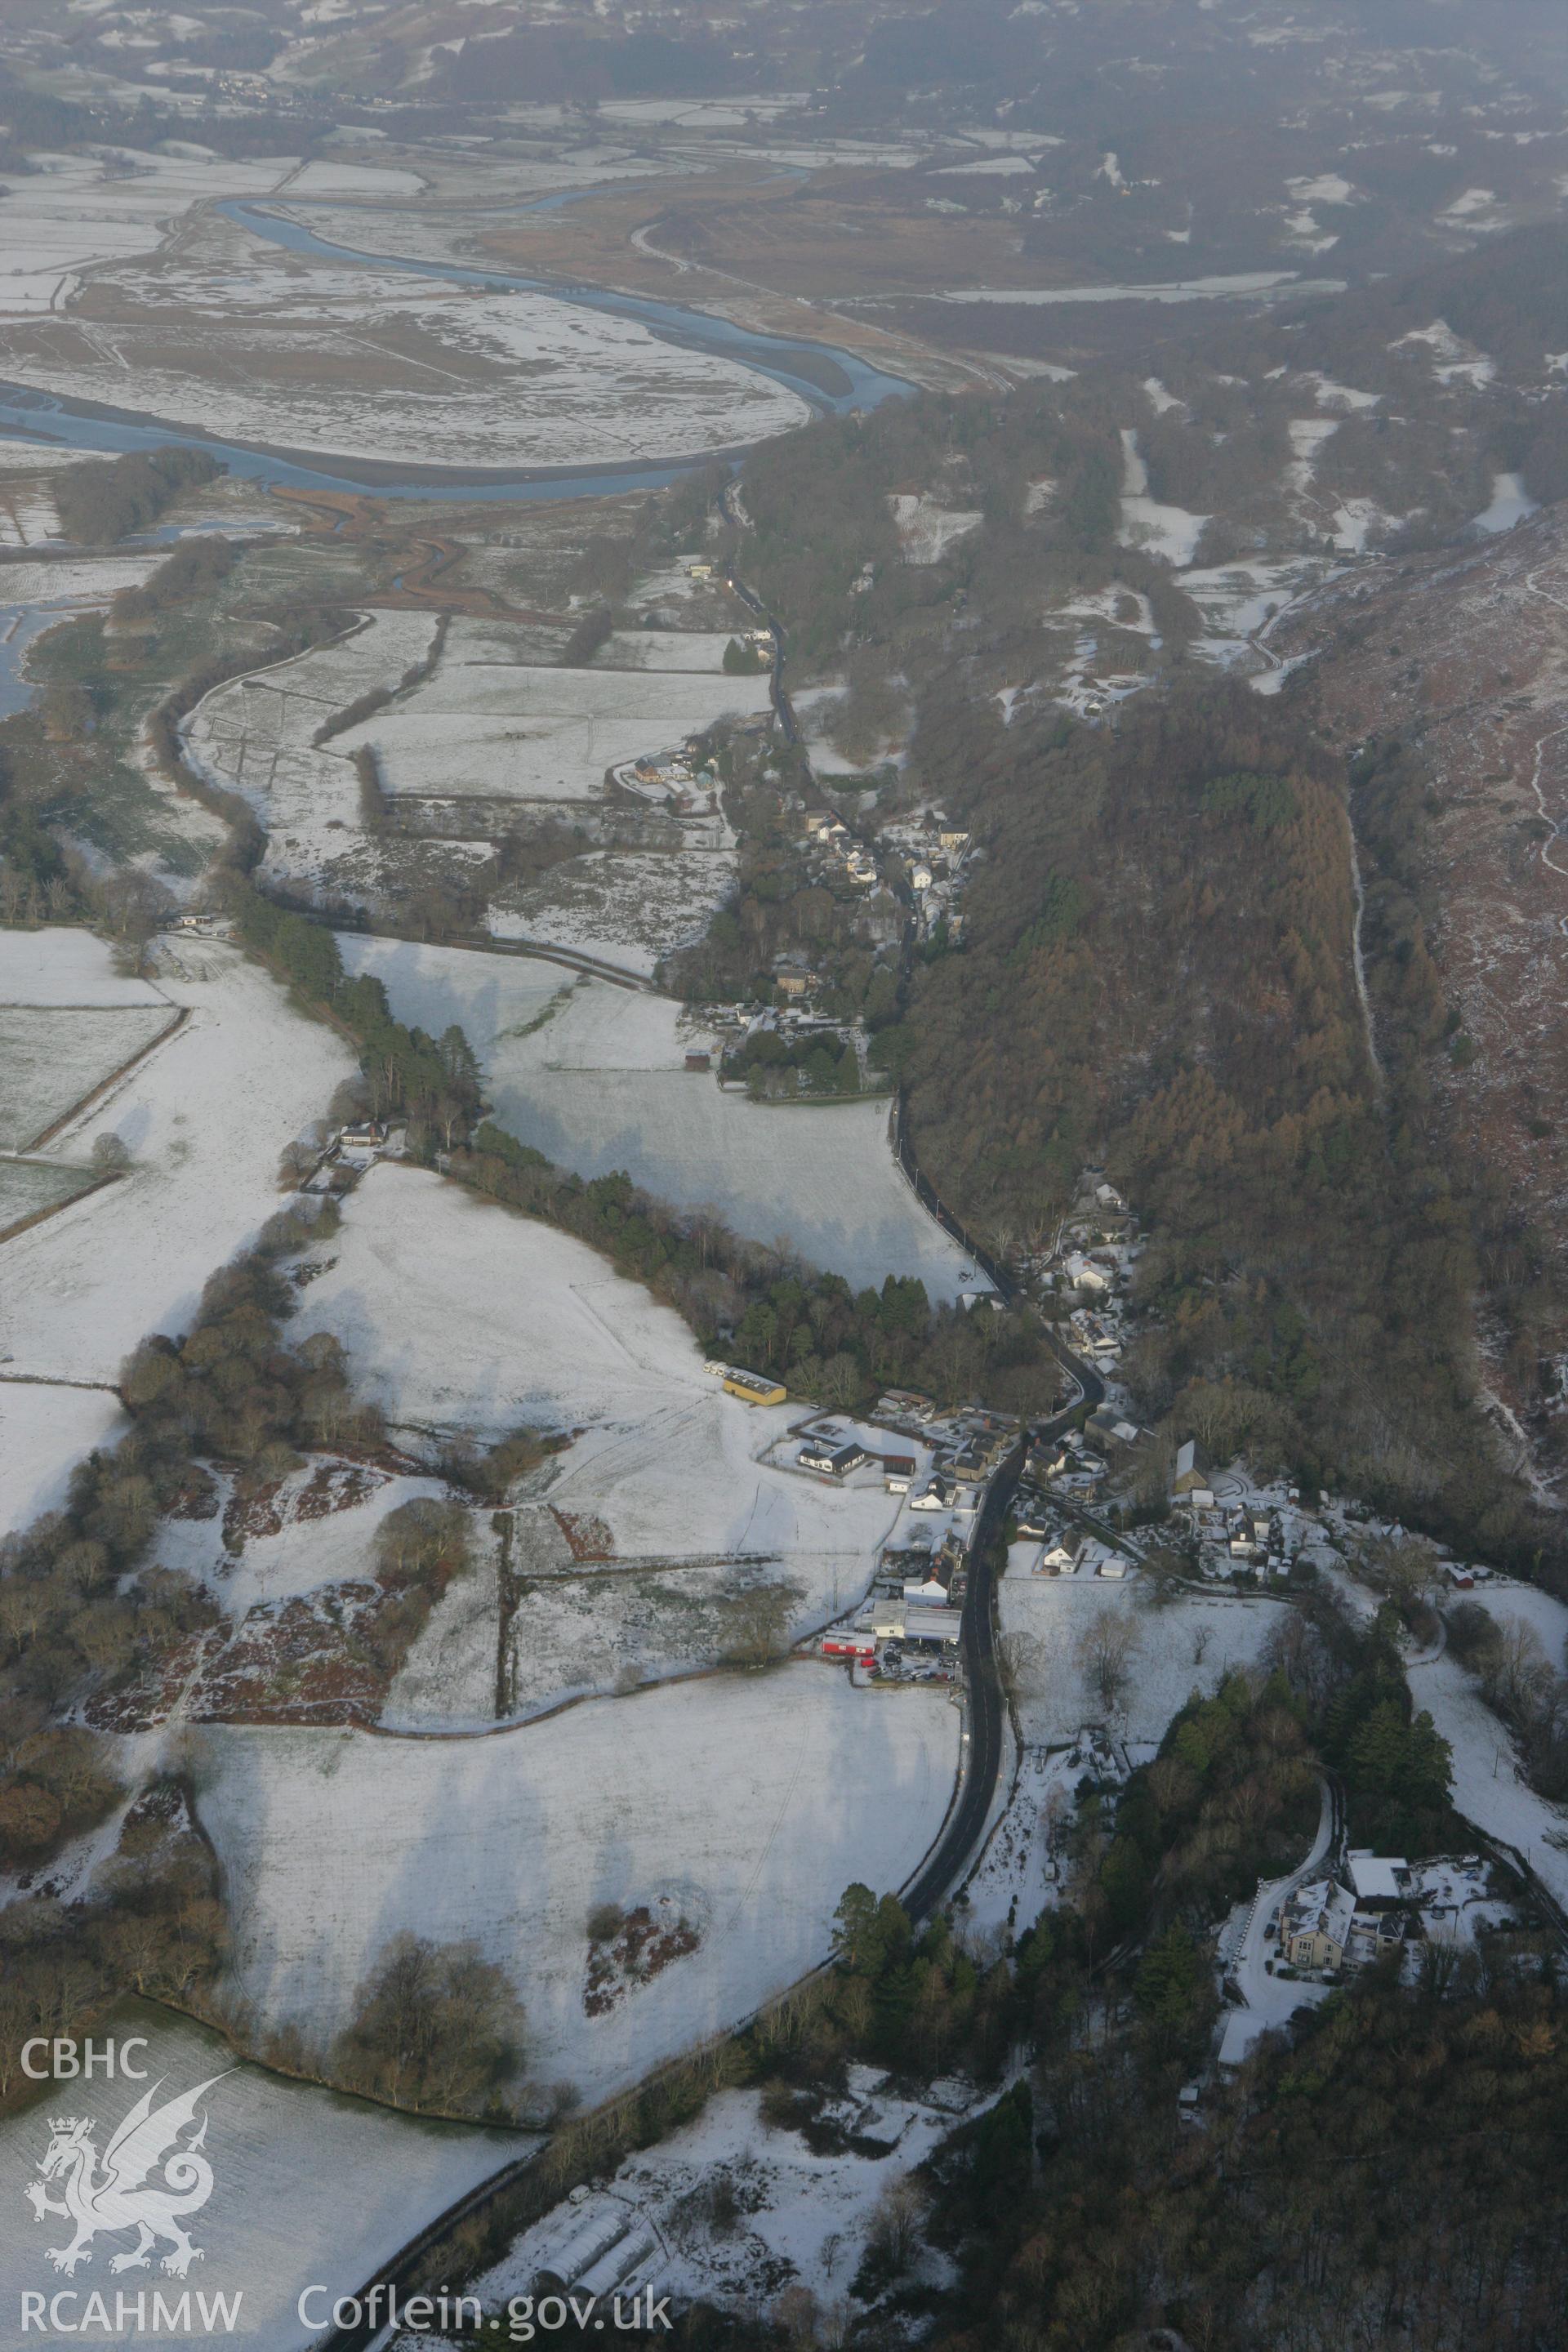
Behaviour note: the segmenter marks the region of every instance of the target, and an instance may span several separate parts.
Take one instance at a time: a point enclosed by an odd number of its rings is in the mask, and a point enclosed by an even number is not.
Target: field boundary
[[[120,1171],[112,1171],[96,1180],[89,1178],[80,1190],[62,1199],[31,1211],[9,1225],[0,1228],[0,1245],[82,1201],[110,1183],[119,1181]]]
[[[12,1157],[21,1158],[42,1150],[122,1080],[136,1066],[181,1029],[190,1018],[191,1008],[169,1006],[174,1017],[152,1038],[121,1063]],[[40,1010],[68,1010],[73,1008],[37,1008]]]

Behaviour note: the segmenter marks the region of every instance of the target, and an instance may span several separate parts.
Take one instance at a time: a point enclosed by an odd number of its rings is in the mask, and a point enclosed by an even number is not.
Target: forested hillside
[[[1559,1540],[1500,1458],[1473,1309],[1500,1230],[1495,1185],[1431,1118],[1435,1066],[1452,1058],[1455,1023],[1431,950],[1441,905],[1399,895],[1400,842],[1425,819],[1422,756],[1380,753],[1354,782],[1369,900],[1362,931],[1346,740],[1317,732],[1310,673],[1279,695],[1251,692],[1198,607],[1221,564],[1250,546],[1314,555],[1312,511],[1380,496],[1411,549],[1454,531],[1505,465],[1552,496],[1557,408],[1539,389],[1568,293],[1568,241],[1545,231],[1332,303],[1231,325],[1211,350],[1161,330],[1163,383],[1130,363],[996,397],[926,398],[813,428],[761,454],[745,470],[735,554],[788,627],[793,677],[842,683],[833,741],[902,741],[900,764],[868,765],[861,826],[936,804],[975,837],[961,949],[915,957],[874,1053],[906,1086],[918,1156],[940,1190],[1005,1251],[1047,1241],[1085,1162],[1101,1160],[1155,1234],[1140,1278],[1151,1315],[1129,1369],[1145,1417],[1365,1493],[1434,1531],[1552,1574]],[[1194,567],[1134,544],[1141,508],[1121,467],[1134,452],[1158,512],[1203,528]],[[1435,368],[1426,323],[1442,307],[1454,334],[1495,342],[1505,367]],[[1315,452],[1318,509],[1299,500],[1290,447]],[[1340,409],[1317,425],[1299,414],[1326,383]]]
[[[1279,1454],[1308,1477],[1334,1473],[1503,1543],[1531,1540],[1526,1517],[1498,1510],[1498,1475],[1472,1406],[1476,1381],[1466,1308],[1475,1273],[1466,1211],[1411,1128],[1391,1121],[1356,993],[1352,949],[1355,907],[1343,782],[1300,718],[1235,686],[1215,683],[1129,709],[1118,733],[1076,730],[1062,745],[995,730],[985,755],[970,761],[960,803],[988,854],[968,897],[968,945],[918,975],[900,1040],[918,1150],[937,1182],[1005,1241],[1051,1226],[1085,1160],[1102,1160],[1159,1236],[1143,1277],[1144,1297],[1162,1311],[1136,1367],[1147,1412],[1181,1413],[1193,1383],[1226,1385],[1229,1442]],[[921,743],[924,763],[942,765],[944,719],[933,716]],[[967,722],[956,707],[945,718],[956,739]]]

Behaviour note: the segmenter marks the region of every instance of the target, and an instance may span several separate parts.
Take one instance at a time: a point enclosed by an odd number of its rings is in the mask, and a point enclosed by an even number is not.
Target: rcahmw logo
[[[214,2171],[205,2150],[208,2122],[201,2103],[221,2075],[155,2105],[162,2083],[144,2092],[118,2123],[100,2155],[95,2118],[67,2114],[50,2116],[48,2143],[24,2192],[38,2222],[59,2221],[71,2225],[65,2242],[43,2249],[48,2263],[69,2278],[92,2260],[93,2240],[134,2235],[134,2242],[110,2257],[110,2273],[149,2269],[158,2249],[162,2272],[182,2281],[205,2250],[194,2242],[184,2223],[206,2204],[214,2189]],[[23,2328],[68,2334],[201,2333],[232,2333],[238,2324],[241,2295],[117,2290],[112,2295],[72,2290],[23,2293]]]

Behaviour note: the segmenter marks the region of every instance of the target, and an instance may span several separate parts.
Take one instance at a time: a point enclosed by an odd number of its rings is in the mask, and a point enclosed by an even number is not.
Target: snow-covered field
[[[0,1158],[0,1234],[5,1234],[27,1219],[67,1202],[90,1181],[86,1171],[38,1160]]]
[[[616,1275],[604,1258],[573,1237],[494,1207],[431,1173],[383,1162],[371,1170],[346,1204],[343,1225],[330,1245],[328,1268],[309,1283],[293,1331],[334,1331],[354,1359],[356,1381],[401,1426],[471,1430],[494,1439],[523,1424],[550,1430],[622,1421],[710,1389],[686,1326],[646,1289]]]
[[[473,1739],[402,1740],[353,1733],[214,1727],[203,1736],[201,1820],[215,1842],[233,1907],[236,1985],[266,2022],[296,2020],[312,2036],[328,2037],[345,2021],[355,1988],[387,1939],[404,1928],[474,1941],[512,1976],[529,2011],[536,2078],[572,2081],[592,2097],[638,2077],[658,2060],[733,2023],[827,1954],[833,1909],[849,1881],[899,1885],[916,1869],[943,1819],[957,1754],[957,1713],[933,1697],[888,1706],[831,1670],[806,1663],[764,1675],[728,1676],[587,1704],[537,1725]],[[585,2014],[586,1916],[595,1903],[649,1904],[668,1895],[701,1935],[700,1946],[598,2016]]]
[[[429,652],[436,623],[425,613],[379,612],[340,641],[218,686],[199,704],[184,729],[188,755],[197,770],[225,788],[240,791],[256,809],[269,835],[263,870],[287,881],[323,884],[361,899],[374,893],[382,851],[363,828],[358,780],[343,736],[317,751],[310,740],[318,730],[371,689],[395,688],[404,674]]]
[[[1124,428],[1121,433],[1124,457],[1124,472],[1121,502],[1122,521],[1118,539],[1121,544],[1143,549],[1180,569],[1192,564],[1207,518],[1153,499],[1149,494],[1149,477],[1133,430]]]
[[[89,1009],[0,1007],[0,1150],[23,1150],[160,1035],[178,1017],[173,1006],[164,1004]]]
[[[667,750],[727,715],[759,715],[770,708],[767,676],[735,677],[650,667],[629,671],[606,668],[562,669],[465,658],[449,648],[434,677],[395,708],[376,714],[342,736],[341,751],[372,743],[379,753],[385,787],[393,795],[503,797],[552,802],[601,799],[607,770],[644,754]]]
[[[130,173],[111,170],[99,155],[58,153],[33,155],[34,172],[11,179],[5,202],[5,245],[0,265],[0,313],[46,313],[75,291],[83,268],[154,251],[173,218],[204,198],[266,194],[298,165],[298,158],[263,158],[249,162],[195,159],[121,150],[135,167]]]
[[[75,2287],[77,2301],[61,2306],[65,2323],[92,2332],[87,2299],[95,2287],[105,2298],[111,2334],[117,2294],[145,2294],[151,2339],[154,2293],[174,2306],[189,2290],[192,2325],[155,2335],[173,2352],[192,2352],[225,2335],[221,2319],[202,2325],[198,2297],[224,2295],[239,2303],[232,2336],[269,2352],[306,2352],[322,2331],[298,2319],[298,2298],[311,2284],[327,2289],[306,2305],[311,2318],[325,2322],[335,2297],[353,2294],[431,2219],[531,2146],[523,2136],[421,2121],[241,2063],[217,2034],[157,2005],[128,2000],[95,2024],[95,2036],[145,2037],[149,2084],[97,2080],[86,2103],[48,2084],[32,2104],[0,2121],[0,2168],[9,2214],[0,2236],[0,2304],[18,2325],[23,2295]],[[98,2239],[89,2270],[67,2283],[49,2266],[45,2254],[69,2242],[71,2223],[55,2213],[35,2221],[22,2201],[50,2139],[48,2115],[65,2105],[100,2118],[92,2137],[100,2152],[142,2091],[157,2084],[159,2105],[206,2084],[205,2153],[214,2174],[213,2194],[189,2226],[203,2256],[183,2282],[165,2277],[156,2267],[116,2279],[108,2276],[110,2259],[134,2247],[130,2231]]]
[[[826,1486],[770,1456],[797,1415],[792,1408],[753,1408],[726,1394],[701,1365],[687,1326],[574,1237],[489,1207],[427,1173],[383,1165],[364,1178],[304,1292],[296,1331],[332,1330],[350,1349],[357,1383],[401,1429],[469,1429],[489,1441],[520,1426],[575,1434],[533,1477],[516,1510],[512,1570],[534,1585],[513,1621],[515,1705],[521,1710],[613,1684],[626,1668],[648,1676],[707,1661],[738,1637],[736,1603],[758,1587],[794,1587],[786,1621],[798,1631],[821,1623],[863,1596],[901,1507],[878,1483]],[[474,1632],[472,1593],[439,1609],[390,1707],[391,1719],[474,1723],[493,1716],[496,1642]],[[242,1572],[260,1594],[324,1580],[334,1543],[368,1540],[361,1511],[247,1547]],[[213,1552],[216,1533],[182,1535],[182,1543]]]
[[[1487,509],[1473,519],[1470,528],[1480,533],[1490,535],[1510,530],[1539,510],[1539,504],[1524,488],[1522,476],[1515,472],[1500,472],[1493,475],[1491,500]]]
[[[1451,1799],[1456,1808],[1481,1829],[1519,1849],[1559,1903],[1568,1906],[1568,1809],[1552,1803],[1529,1788],[1520,1769],[1510,1734],[1481,1696],[1477,1685],[1455,1658],[1446,1654],[1423,1664],[1407,1664],[1406,1675],[1415,1707],[1429,1710],[1438,1731],[1453,1747]]]
[[[130,1174],[69,1205],[0,1248],[0,1346],[16,1371],[58,1381],[114,1381],[123,1356],[152,1330],[178,1331],[188,1322],[206,1276],[247,1241],[277,1208],[276,1163],[282,1146],[324,1110],[334,1087],[353,1066],[338,1034],[291,1012],[280,988],[230,946],[205,940],[161,951],[158,991],[191,1016],[52,1142],[45,1158],[79,1167],[98,1135],[117,1132],[133,1155]],[[86,959],[83,984],[105,993],[116,987],[105,945],[71,932],[68,958]],[[70,1458],[75,1433],[67,1420],[58,1431],[39,1431],[36,1474],[45,1481]]]
[[[1018,1675],[1018,1706],[1025,1740],[1035,1747],[1060,1746],[1104,1712],[1088,1690],[1075,1652],[1097,1612],[1109,1610],[1127,1619],[1138,1634],[1125,1704],[1115,1726],[1120,1735],[1133,1742],[1157,1742],[1194,1690],[1211,1691],[1229,1667],[1253,1665],[1282,1615],[1279,1604],[1220,1595],[1185,1597],[1161,1610],[1138,1609],[1133,1600],[1135,1585],[1083,1576],[1052,1578],[1008,1573],[998,1585],[1000,1621],[1004,1635],[1019,1635],[1023,1644]]]
[[[0,1371],[0,1536],[23,1528],[63,1501],[71,1466],[95,1448],[115,1444],[131,1424],[116,1396],[106,1389],[78,1389],[16,1380]]]
[[[542,1027],[521,1034],[543,1005],[544,980],[515,977],[516,961],[343,935],[341,943],[350,969],[374,971],[386,985],[395,1013],[435,1031],[458,1021],[485,1066],[495,1118],[519,1138],[586,1177],[623,1170],[653,1194],[683,1206],[712,1206],[747,1238],[769,1244],[781,1237],[801,1255],[863,1286],[892,1274],[922,1277],[932,1298],[946,1300],[984,1283],[958,1283],[970,1262],[921,1206],[899,1171],[887,1141],[888,1108],[880,1100],[791,1108],[758,1104],[682,1069],[686,1039],[678,1004],[593,982],[573,990]]]
[[[722,658],[733,633],[647,629],[616,631],[594,657],[593,667],[597,670],[646,671],[722,674]],[[766,675],[760,681],[763,690],[760,705],[750,698],[759,681],[754,677],[727,681],[746,690],[749,708],[766,707]]]
[[[0,547],[24,549],[59,536],[59,521],[49,478],[58,471],[86,460],[87,454],[0,433]],[[0,575],[0,599],[5,596],[5,581]]]
[[[264,873],[367,905],[425,871],[432,859],[472,866],[489,854],[483,840],[419,842],[365,830],[353,751],[372,746],[385,791],[423,802],[516,800],[563,814],[560,803],[604,803],[605,771],[643,752],[666,751],[725,712],[758,715],[768,708],[767,677],[726,678],[717,667],[726,639],[709,633],[629,633],[627,653],[647,652],[647,667],[566,670],[506,659],[528,634],[502,624],[454,619],[435,677],[317,749],[311,740],[321,725],[373,688],[393,688],[429,651],[434,624],[424,613],[377,612],[342,641],[215,688],[184,730],[190,759],[215,782],[245,793],[269,830]],[[660,957],[699,937],[733,887],[735,861],[722,818],[715,814],[670,849],[585,852],[500,895],[494,919],[498,932],[574,946],[651,972]]]
[[[0,929],[0,1006],[127,1007],[164,1003],[156,987],[139,978],[127,978],[116,972],[108,943],[83,929],[57,927],[36,929]]]
[[[1218,275],[1175,282],[1087,285],[1047,289],[946,289],[936,299],[957,303],[1017,305],[1026,307],[1131,300],[1167,304],[1228,297],[1251,298],[1285,292],[1294,295],[1339,289],[1336,281],[1300,281],[1296,272],[1253,272],[1226,276]]]

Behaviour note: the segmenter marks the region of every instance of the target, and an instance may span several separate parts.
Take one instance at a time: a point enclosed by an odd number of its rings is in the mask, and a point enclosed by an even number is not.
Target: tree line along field
[[[879,1101],[775,1110],[720,1089],[683,1067],[689,1040],[674,1001],[643,997],[591,979],[568,987],[560,968],[436,947],[342,935],[338,941],[348,969],[381,978],[397,1013],[437,1034],[457,1020],[481,1057],[498,1122],[524,1143],[589,1178],[624,1170],[649,1192],[685,1208],[711,1207],[745,1237],[768,1245],[781,1236],[805,1260],[845,1275],[857,1289],[879,1286],[889,1275],[921,1278],[931,1298],[945,1300],[987,1287],[977,1268],[922,1210],[898,1168],[887,1139],[888,1107]]]

